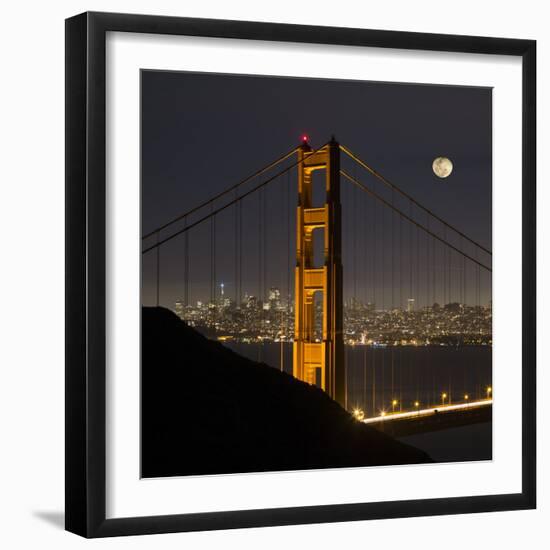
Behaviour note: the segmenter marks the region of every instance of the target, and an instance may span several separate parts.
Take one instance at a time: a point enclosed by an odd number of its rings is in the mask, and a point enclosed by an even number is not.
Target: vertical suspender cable
[[[364,299],[363,311],[365,316],[364,321],[364,342],[365,366],[363,392],[363,408],[366,416],[368,403],[367,390],[368,364],[367,340],[368,330],[367,332],[368,310],[369,293],[368,282],[369,278],[368,275],[369,271],[368,266],[368,241],[367,237],[368,227],[368,214],[369,202],[366,193],[363,199],[363,270],[363,277]]]
[[[426,234],[424,241],[426,244],[426,303],[426,314],[428,314],[428,308],[430,304],[430,285],[431,281],[430,260],[430,236]],[[429,224],[429,217],[428,222]]]
[[[390,224],[391,229],[390,238],[391,262],[391,306],[390,319],[394,319],[394,272],[395,274],[394,265],[395,248],[394,237],[394,212],[393,209],[390,213]],[[390,342],[391,348],[391,399],[395,400],[394,372],[394,342],[392,337]],[[391,194],[391,198],[392,208],[394,205],[394,193],[392,187]]]
[[[238,307],[239,304],[238,299],[238,286],[237,282],[239,278],[239,228],[238,213],[240,201],[238,201],[238,192],[239,191],[235,190],[235,196],[234,223],[234,259],[233,257],[234,265],[234,295],[235,307]]]
[[[217,311],[218,313],[217,305],[216,278],[217,280],[216,265],[216,257],[217,253],[216,248],[216,215],[214,214],[211,218],[211,286],[211,299],[213,306],[214,320],[214,329],[217,330]]]
[[[437,283],[436,262],[436,242],[434,237],[432,237],[432,270],[431,268],[432,276],[432,305],[436,303],[436,287]],[[429,224],[428,227],[429,229]]]
[[[412,239],[413,229],[409,224],[409,247],[408,251],[409,263],[409,299],[413,299],[413,267],[412,244]],[[409,216],[412,220],[412,201],[409,201]]]
[[[263,229],[262,216],[262,197],[263,187],[258,194],[258,299],[257,303],[260,308],[259,316],[260,326],[261,340],[258,346],[258,361],[260,362],[262,358],[262,346],[261,342],[263,339],[264,334],[263,313],[263,289],[262,285],[263,281],[262,272],[263,263],[262,259],[263,249],[263,237],[262,233]]]
[[[189,244],[189,231],[186,231],[184,238],[184,248],[185,252],[184,261],[184,304],[186,308],[189,306]],[[185,226],[187,226],[187,216],[184,220]]]
[[[156,306],[159,307],[160,305],[160,246],[157,247],[156,252]],[[156,234],[157,240],[157,244],[158,245],[159,241],[159,230]]]
[[[381,271],[382,297],[381,312],[382,318],[384,321],[386,316],[385,305],[385,279],[386,281],[385,272],[385,242],[384,237],[385,233],[384,220],[385,222],[384,208],[380,208],[381,218]],[[386,399],[385,390],[385,348],[381,348],[382,358],[382,389],[382,408],[385,409],[385,397]]]
[[[401,323],[403,320],[403,245],[403,219],[401,213],[399,216],[399,308],[398,308],[400,315]],[[399,337],[400,343],[399,352],[399,361],[400,383],[399,385],[400,389],[400,408],[402,403],[402,385],[403,381],[402,377],[403,369],[403,335],[400,330]]]
[[[291,244],[290,234],[291,230],[291,210],[290,177],[289,171],[287,174],[287,192],[286,203],[287,221],[286,226],[287,232],[286,243],[287,241],[286,255],[287,267],[286,271],[287,275],[286,288],[286,301],[287,299],[286,307],[287,311],[286,316],[286,332],[288,338],[289,336],[289,325],[291,309],[291,294],[292,296],[290,285],[291,275],[290,277],[291,269],[291,255],[293,251]]]
[[[238,298],[238,305],[239,309],[242,305],[243,298],[242,289],[243,267],[243,253],[242,255],[243,247],[243,241],[242,237],[243,233],[242,201],[242,200],[238,202],[238,230],[239,254],[238,263],[239,267],[238,286],[238,290],[237,294]]]
[[[372,267],[372,306],[371,310],[372,320],[372,326],[374,330],[377,324],[376,297],[377,283],[376,271],[376,250],[377,246],[376,231],[376,215],[377,205],[375,199],[371,197],[372,207],[372,241],[373,243],[371,261]],[[373,374],[372,385],[372,416],[376,416],[376,349],[374,345],[372,347],[372,370]],[[372,341],[375,341],[376,334],[373,335]]]
[[[263,246],[262,271],[264,294],[264,299],[268,299],[269,297],[267,289],[267,247],[268,243],[267,236],[267,231],[269,227],[269,222],[267,218],[266,205],[266,199],[267,189],[262,189],[262,217],[264,221],[263,240],[264,238]],[[262,323],[264,327],[264,335],[266,331],[266,311],[265,306],[262,310],[263,314],[263,319]],[[264,357],[264,340],[262,337],[262,354]]]
[[[443,246],[443,284],[443,307],[448,303],[447,288],[447,248]],[[446,227],[443,227],[443,231],[444,239],[446,239]]]
[[[365,344],[363,347],[363,362],[364,366],[363,371],[363,411],[366,411],[367,401],[367,348]]]
[[[351,191],[351,199],[353,203],[353,227],[352,231],[353,239],[353,252],[352,256],[353,268],[353,308],[355,309],[357,306],[357,238],[357,194],[358,192],[356,187],[353,187]]]

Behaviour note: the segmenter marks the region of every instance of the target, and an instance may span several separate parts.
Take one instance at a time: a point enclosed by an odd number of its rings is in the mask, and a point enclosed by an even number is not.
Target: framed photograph
[[[66,20],[66,529],[86,537],[96,537],[526,509],[535,508],[535,41],[525,40],[87,12]]]

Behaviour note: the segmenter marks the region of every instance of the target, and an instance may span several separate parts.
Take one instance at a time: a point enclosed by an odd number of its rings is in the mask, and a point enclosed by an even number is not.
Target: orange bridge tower
[[[319,386],[341,405],[345,407],[345,375],[343,329],[343,291],[341,254],[342,242],[340,190],[340,145],[332,138],[331,142],[314,152],[306,141],[298,148],[298,192],[295,285],[295,331],[293,351],[293,375],[300,380]],[[313,175],[314,171],[324,171],[325,202],[322,206],[315,207],[313,203]],[[324,265],[314,265],[315,238],[324,240]],[[316,327],[319,318],[315,297],[318,292],[322,295],[322,326]]]

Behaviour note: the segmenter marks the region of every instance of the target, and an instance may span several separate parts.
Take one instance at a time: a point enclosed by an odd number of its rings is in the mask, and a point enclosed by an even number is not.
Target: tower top
[[[309,143],[309,136],[305,133],[301,135],[301,136],[299,148],[303,149],[305,151],[311,151],[311,147]]]

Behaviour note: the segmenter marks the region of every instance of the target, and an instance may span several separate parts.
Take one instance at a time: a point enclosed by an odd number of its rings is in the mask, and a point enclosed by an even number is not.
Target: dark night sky
[[[332,135],[428,208],[490,249],[491,243],[492,94],[489,88],[458,87],[193,73],[144,71],[142,75],[142,230],[144,234],[236,182],[298,144],[301,134],[308,134],[312,147],[323,145]],[[381,261],[374,251],[372,231],[358,242],[346,237],[346,229],[361,221],[363,230],[369,232],[370,205],[358,201],[343,181],[344,253],[346,296],[354,284],[368,298],[371,291],[376,302],[390,299],[388,294],[380,295],[382,282],[388,279],[391,265],[387,252]],[[282,199],[276,187],[267,195],[270,248],[267,271],[279,273],[268,285],[285,287],[280,265],[287,262],[286,229],[281,230]],[[181,294],[182,266],[182,240],[177,238],[161,249],[161,302],[169,307]],[[206,228],[193,233],[191,298],[208,299],[209,264],[205,259],[210,241]],[[217,249],[220,255],[216,269],[216,282],[225,281],[228,294],[234,286],[230,212],[226,221],[220,219],[217,228]],[[252,243],[258,226],[244,221],[248,242],[244,244],[247,256],[243,276],[243,292],[255,293],[257,247]],[[150,301],[154,284],[153,253],[143,258],[143,302]],[[401,244],[395,243],[394,270],[413,261],[407,227]],[[453,175],[442,181],[430,169],[434,157],[447,155],[454,163]],[[417,302],[428,301],[421,272],[412,284]],[[485,303],[490,297],[490,277],[482,276],[481,302]],[[386,220],[383,241],[388,250],[390,230]],[[253,219],[255,202],[244,207]],[[424,265],[421,239],[418,263]],[[370,276],[373,261],[379,272]],[[472,286],[473,275],[466,278],[468,286]],[[402,282],[408,276],[394,275]],[[398,218],[393,237],[399,232]],[[351,281],[352,261],[355,279]]]

